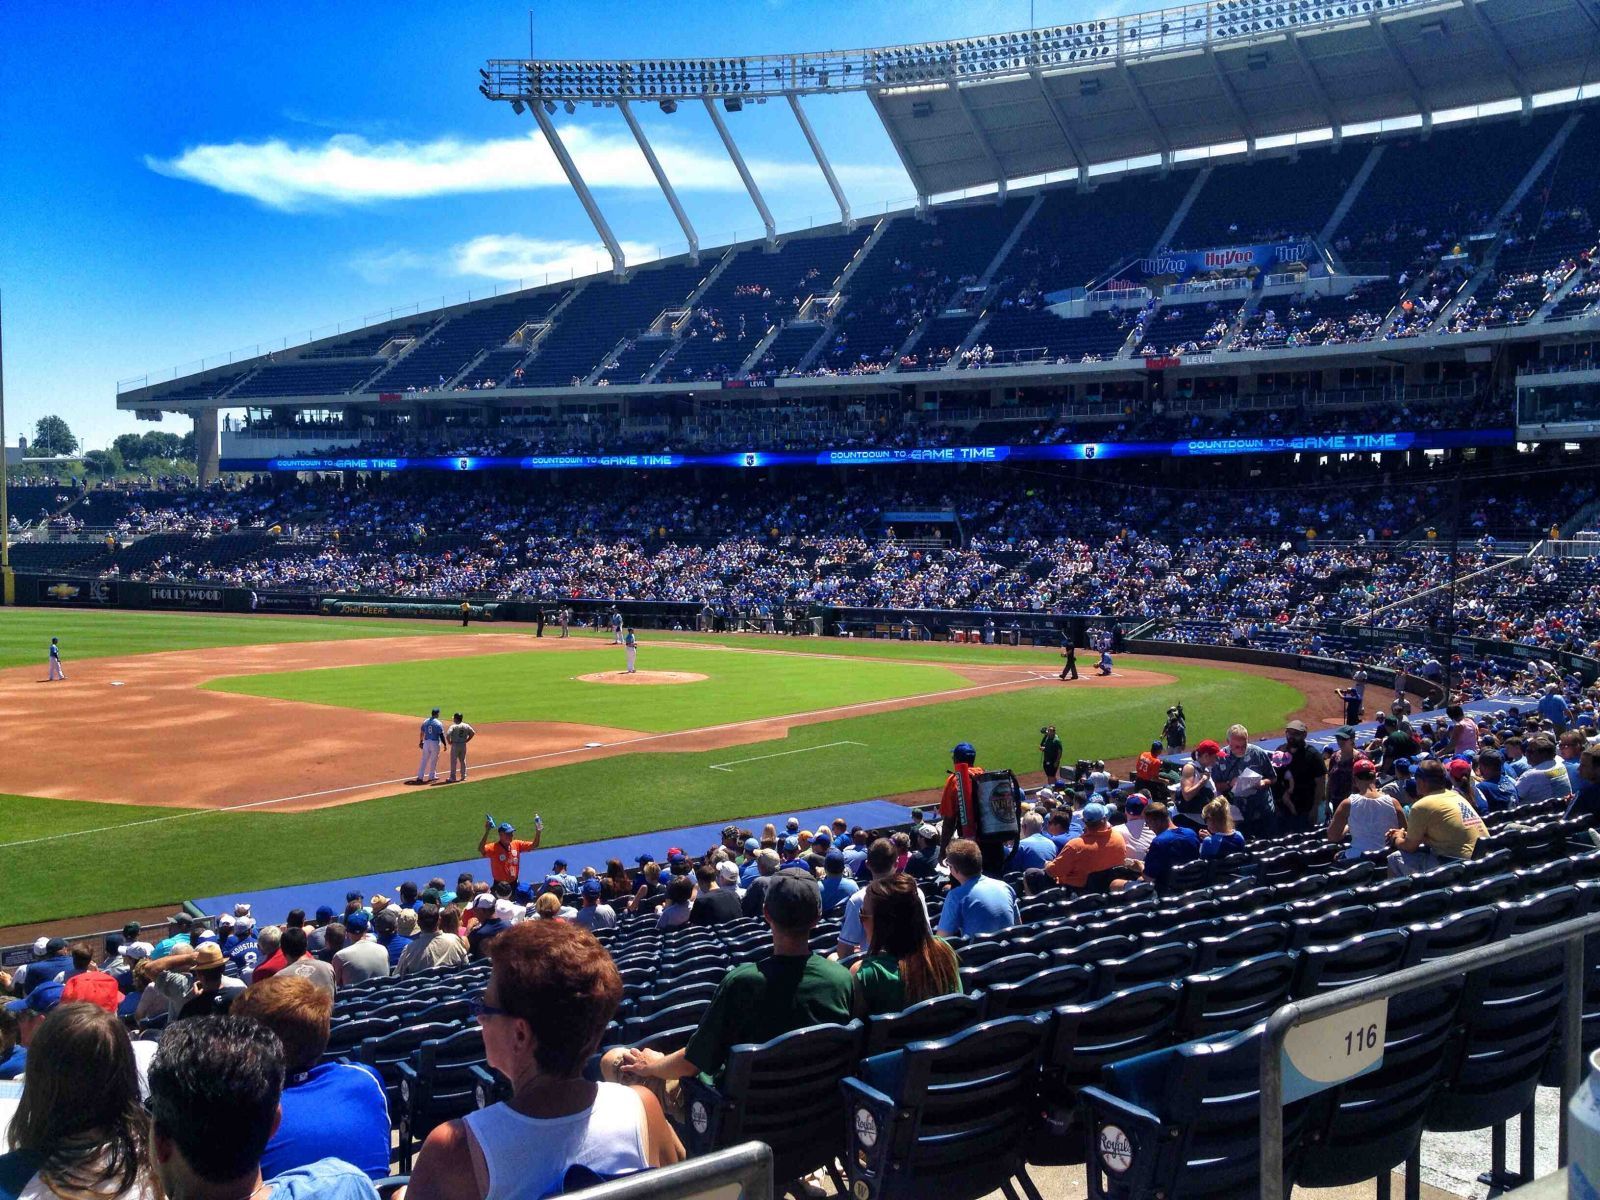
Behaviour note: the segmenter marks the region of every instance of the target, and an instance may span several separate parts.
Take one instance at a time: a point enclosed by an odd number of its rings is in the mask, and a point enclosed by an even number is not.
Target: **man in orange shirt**
[[[1163,774],[1164,763],[1161,758],[1162,742],[1158,740],[1152,743],[1150,750],[1143,753],[1138,757],[1134,772],[1136,780],[1149,791],[1153,799],[1164,802],[1168,794],[1168,783]]]
[[[496,830],[491,818],[486,817],[484,833],[479,845],[479,853],[488,857],[494,882],[509,882],[514,889],[519,880],[520,868],[520,856],[527,851],[537,849],[542,838],[542,819],[535,815],[535,836],[533,840],[514,839],[515,827],[507,821],[498,825],[498,838],[495,837]]]
[[[1121,831],[1111,826],[1106,805],[1092,801],[1083,810],[1084,831],[1082,835],[1067,842],[1058,855],[1044,868],[1050,877],[1063,886],[1080,889],[1086,886],[1090,876],[1094,873],[1123,865],[1127,857],[1127,849]]]
[[[940,804],[941,823],[940,842],[941,853],[957,837],[973,840],[979,843],[983,861],[983,874],[1001,878],[1007,854],[1004,842],[982,837],[978,809],[977,778],[984,770],[975,763],[976,751],[970,743],[962,742],[952,749],[953,764],[945,782]]]

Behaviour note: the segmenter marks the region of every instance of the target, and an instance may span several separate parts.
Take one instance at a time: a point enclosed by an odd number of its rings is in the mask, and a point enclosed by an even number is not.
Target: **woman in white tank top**
[[[1386,835],[1390,830],[1406,827],[1405,813],[1400,803],[1376,787],[1376,766],[1369,760],[1360,757],[1353,766],[1352,772],[1355,791],[1339,804],[1329,824],[1328,836],[1331,841],[1342,841],[1347,832],[1352,842],[1343,854],[1346,859],[1354,859],[1376,850],[1387,849]]]
[[[567,1181],[617,1177],[680,1161],[685,1154],[653,1094],[643,1088],[587,1081],[580,1075],[621,999],[621,981],[607,952],[586,929],[566,922],[524,922],[490,941],[493,972],[478,1008],[488,1062],[512,1082],[513,1097],[436,1128],[423,1145],[411,1177],[407,1200],[534,1200],[568,1190]]]

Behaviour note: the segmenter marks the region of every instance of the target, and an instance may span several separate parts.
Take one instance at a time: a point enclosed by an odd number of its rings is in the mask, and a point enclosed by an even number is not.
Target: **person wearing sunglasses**
[[[654,1095],[645,1087],[589,1082],[582,1075],[622,997],[622,983],[610,956],[589,931],[568,922],[540,921],[517,924],[490,942],[491,979],[472,1009],[483,1030],[487,1062],[511,1082],[512,1097],[437,1127],[426,1139],[412,1171],[407,1200],[531,1200],[560,1191],[571,1180],[611,1179],[680,1161],[685,1154]]]

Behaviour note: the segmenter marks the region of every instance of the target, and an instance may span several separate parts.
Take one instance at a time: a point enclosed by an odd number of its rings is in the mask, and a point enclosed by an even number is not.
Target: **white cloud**
[[[169,159],[146,156],[149,169],[286,210],[466,193],[568,186],[553,153],[542,137],[532,131],[522,136],[472,141],[449,137],[426,142],[372,141],[358,134],[337,134],[318,143],[293,144],[282,139],[194,146]],[[559,131],[589,184],[597,188],[653,189],[656,185],[638,148],[627,134],[571,125]],[[675,187],[684,191],[738,191],[742,186],[731,163],[722,154],[664,138],[655,149]],[[899,165],[841,164],[836,169],[843,183],[866,199],[902,195],[909,185]],[[810,160],[785,161],[749,158],[748,163],[760,186],[775,193],[800,185],[821,186],[820,172]]]
[[[433,266],[433,260],[426,255],[413,249],[401,247],[368,250],[357,254],[350,261],[350,268],[369,283],[385,283],[406,272]]]
[[[456,274],[506,281],[525,281],[529,286],[543,282],[546,275],[553,279],[589,274],[609,267],[609,256],[602,243],[491,234],[479,236],[454,246],[450,250],[450,267]],[[627,263],[636,264],[652,260],[658,255],[655,246],[622,240],[621,244]]]

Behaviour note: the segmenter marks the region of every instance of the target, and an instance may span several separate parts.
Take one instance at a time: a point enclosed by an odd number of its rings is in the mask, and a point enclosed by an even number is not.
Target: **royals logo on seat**
[[[1124,1173],[1132,1166],[1132,1146],[1126,1134],[1118,1127],[1114,1125],[1101,1126],[1098,1135],[1098,1151],[1104,1165],[1108,1171],[1120,1175]]]

